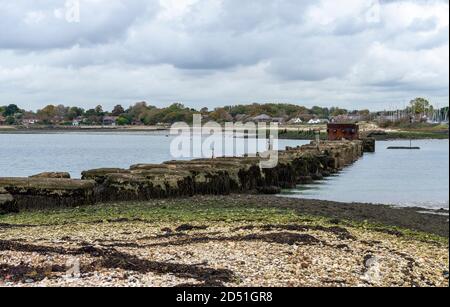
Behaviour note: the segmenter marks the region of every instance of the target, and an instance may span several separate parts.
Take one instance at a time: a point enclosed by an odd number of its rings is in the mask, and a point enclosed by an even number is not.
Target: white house
[[[311,119],[308,123],[308,124],[313,125],[321,124],[321,120],[319,119]]]
[[[301,124],[304,122],[299,118],[294,118],[290,120],[289,123],[290,124]]]

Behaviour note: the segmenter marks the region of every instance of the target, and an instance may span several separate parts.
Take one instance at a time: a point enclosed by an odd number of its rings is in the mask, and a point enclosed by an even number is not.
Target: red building
[[[333,124],[328,124],[328,130],[327,128],[328,136],[328,140],[331,141],[336,141],[344,139],[349,140],[355,140],[359,139],[359,126],[356,124],[341,124],[331,123]]]

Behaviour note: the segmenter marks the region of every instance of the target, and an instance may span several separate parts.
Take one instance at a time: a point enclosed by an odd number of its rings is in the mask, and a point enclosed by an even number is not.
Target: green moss
[[[251,204],[244,204],[238,200],[228,202],[226,197],[219,200],[206,198],[199,200],[185,199],[163,200],[144,202],[118,203],[114,204],[90,206],[77,208],[25,212],[0,216],[0,224],[25,225],[45,225],[54,226],[70,224],[88,223],[120,219],[145,221],[149,223],[206,223],[223,222],[228,223],[243,222],[257,224],[286,224],[293,223],[326,226],[324,227],[336,226],[333,221],[326,217],[306,215],[300,215],[292,209],[270,208],[261,208]],[[436,243],[448,245],[448,239],[436,235],[374,223],[347,221],[339,221],[339,226],[349,227],[366,231],[400,235],[402,239]]]

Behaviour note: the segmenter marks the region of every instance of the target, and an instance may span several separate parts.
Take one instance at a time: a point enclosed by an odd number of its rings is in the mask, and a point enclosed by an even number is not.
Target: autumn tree
[[[105,114],[104,110],[103,112],[103,107],[101,105],[97,105],[99,106],[96,106],[95,111],[96,115],[99,116],[104,116]]]
[[[233,116],[231,116],[229,112],[223,108],[216,108],[210,115],[210,117],[214,120],[218,122],[229,122],[233,120]]]
[[[39,120],[45,123],[49,123],[52,122],[57,114],[57,108],[53,105],[47,105],[47,106],[37,112],[37,116]]]
[[[125,113],[125,112],[124,108],[120,105],[116,105],[113,110],[111,114],[113,116],[119,116]]]
[[[336,116],[342,115],[346,115],[348,112],[348,110],[339,108],[340,107],[332,107],[330,110],[331,115],[335,117]]]

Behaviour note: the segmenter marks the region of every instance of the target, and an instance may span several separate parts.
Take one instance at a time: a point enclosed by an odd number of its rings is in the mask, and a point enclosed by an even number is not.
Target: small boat
[[[414,147],[410,146],[412,147],[404,146],[391,146],[393,147],[389,147],[386,149],[393,150],[419,150],[422,148],[418,147]]]
[[[412,140],[410,140],[410,144],[409,148],[408,146],[393,146],[386,148],[389,150],[419,150],[422,148],[418,147],[413,147],[412,144]]]

